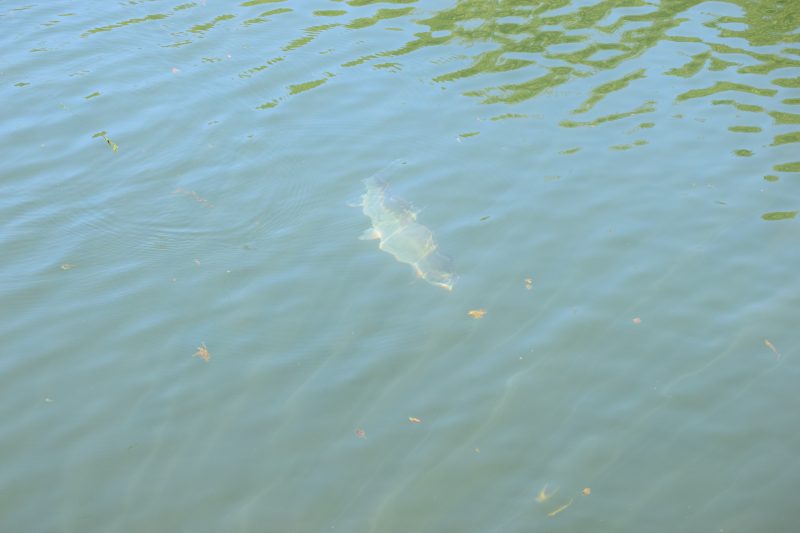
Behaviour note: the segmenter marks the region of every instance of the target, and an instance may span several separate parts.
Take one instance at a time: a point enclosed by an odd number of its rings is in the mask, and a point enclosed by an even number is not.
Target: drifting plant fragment
[[[192,355],[201,358],[204,362],[208,362],[210,358],[210,354],[204,342],[197,348],[197,351]]]
[[[107,137],[103,134],[103,138],[112,149],[115,154],[118,150],[118,145],[112,141]]]
[[[781,355],[780,351],[776,348],[772,342],[767,339],[764,339],[764,343],[766,347],[772,351],[776,356],[776,359],[780,359]]]
[[[548,517],[553,517],[560,513],[566,509],[573,503],[573,499],[571,499],[568,503],[561,506],[548,513]]]
[[[474,310],[469,310],[467,314],[471,317],[475,319],[479,319],[483,317],[486,313],[486,309],[476,309]]]
[[[107,144],[110,146],[115,154],[118,150],[118,145],[108,138],[105,131],[101,131],[93,135],[92,138],[95,138],[100,137],[105,140]]]
[[[201,196],[197,192],[190,190],[188,190],[178,187],[173,192],[174,195],[180,195],[188,197],[192,199],[210,209],[214,207],[212,203],[207,199]]]
[[[550,499],[559,489],[552,490],[554,491],[548,492],[547,489],[548,485],[546,484],[538,493],[536,497],[537,503],[542,503]]]

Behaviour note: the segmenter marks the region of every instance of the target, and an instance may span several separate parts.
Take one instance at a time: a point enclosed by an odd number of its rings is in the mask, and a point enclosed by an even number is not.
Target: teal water
[[[798,479],[800,248],[800,3],[787,1],[460,1],[144,1],[64,3],[0,2],[0,411],[0,532],[261,532],[796,531],[800,516],[794,491]],[[357,204],[367,178],[400,158],[388,177],[393,195],[411,202],[458,275],[452,293],[415,278],[414,270],[359,236],[371,223]]]

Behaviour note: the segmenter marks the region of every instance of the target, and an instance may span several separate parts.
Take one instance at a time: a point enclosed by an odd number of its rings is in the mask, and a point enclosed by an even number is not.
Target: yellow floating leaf
[[[571,500],[566,504],[559,507],[548,513],[549,518],[550,517],[554,517],[555,516],[566,509],[573,503],[573,499],[569,499]]]
[[[479,319],[483,317],[486,313],[486,309],[474,309],[476,310],[472,310],[468,311],[468,315],[473,318],[475,319]]]
[[[413,423],[421,423],[421,419],[414,417],[409,417],[409,421]]]
[[[206,362],[208,362],[210,358],[210,353],[203,342],[197,349],[197,351],[193,355],[202,359]]]
[[[591,488],[587,487],[581,491],[582,495],[587,496],[591,494]]]

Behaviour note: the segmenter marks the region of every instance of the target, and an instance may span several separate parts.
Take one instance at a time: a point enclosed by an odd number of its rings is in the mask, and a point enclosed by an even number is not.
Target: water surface
[[[798,352],[800,164],[800,3],[784,1],[486,1],[147,1],[64,3],[11,1],[0,4],[0,222],[1,419],[0,530],[29,532],[230,531],[518,532],[533,531],[793,531],[800,518],[793,493],[798,475]],[[364,192],[363,180],[399,157],[407,163],[390,179],[393,195],[411,200],[449,257],[460,280],[452,293],[426,283],[368,241],[358,240],[368,220],[350,205]]]

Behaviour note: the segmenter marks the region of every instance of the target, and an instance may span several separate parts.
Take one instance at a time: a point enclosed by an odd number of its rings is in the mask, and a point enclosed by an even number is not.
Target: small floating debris
[[[547,491],[548,485],[546,484],[538,493],[535,500],[539,503],[542,503],[550,499],[554,494],[558,492],[558,489],[549,492]]]
[[[74,264],[70,263],[65,263],[61,265],[60,264],[60,269],[65,271],[73,269],[75,266]]]
[[[475,319],[479,319],[483,317],[486,313],[487,311],[484,309],[476,309],[472,310],[469,310],[467,314],[471,317]]]
[[[104,135],[103,138],[112,149],[115,154],[118,150],[118,145]]]
[[[573,502],[573,499],[569,499],[571,500],[567,503],[559,507],[548,513],[548,517],[553,517],[560,513],[569,507],[570,507]]]
[[[764,343],[766,347],[772,351],[776,356],[776,359],[778,359],[782,356],[780,352],[770,340],[766,339],[764,339]]]
[[[194,356],[201,358],[204,362],[208,362],[210,358],[210,353],[205,343],[201,343],[197,350],[193,355]]]
[[[533,283],[533,279],[530,277],[526,277],[524,280],[525,288],[528,290],[532,290]]]
[[[632,322],[635,324],[641,324],[642,321],[640,317],[636,317],[632,319]]]
[[[591,488],[587,487],[583,489],[582,488],[581,494],[584,496],[588,496],[592,493]]]
[[[179,195],[191,198],[192,199],[210,209],[214,207],[212,203],[207,199],[203,197],[196,192],[192,190],[188,190],[178,187],[173,191],[173,195]]]
[[[365,430],[364,430],[360,428],[356,428],[354,432],[357,438],[362,439],[366,438],[366,435]]]
[[[409,421],[413,423],[421,423],[422,421],[422,420],[416,417],[409,417]]]
[[[102,131],[93,135],[92,138],[95,138],[100,137],[104,140],[106,141],[106,142],[113,151],[115,154],[118,150],[118,145],[108,138],[106,134],[108,132],[104,131]]]

